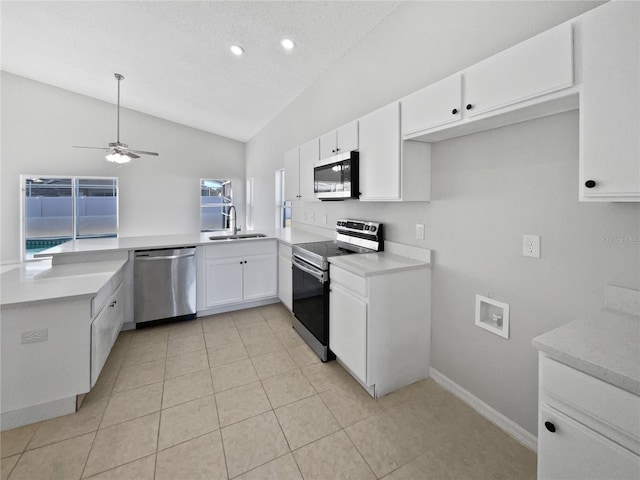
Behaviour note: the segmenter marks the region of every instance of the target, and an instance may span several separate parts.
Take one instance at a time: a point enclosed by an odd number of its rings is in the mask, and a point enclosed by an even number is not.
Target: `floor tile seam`
[[[90,447],[87,452],[87,453],[83,466],[81,473],[79,478],[82,479],[84,475],[85,470],[94,445],[97,435],[98,431],[96,430],[97,431],[93,432],[93,436]],[[102,417],[101,419],[100,423],[102,421]],[[104,413],[103,411],[103,415],[104,417]]]
[[[195,348],[191,350],[182,351],[178,353],[169,353],[169,351],[167,351],[167,358],[171,358],[174,357],[188,354],[197,352],[202,351],[207,349],[205,345],[201,348]]]
[[[191,333],[187,335],[180,336],[174,337],[169,336],[167,342],[167,343],[171,343],[173,341],[181,340],[187,338],[196,337],[200,337],[204,338],[204,333],[202,330],[198,333]]]
[[[15,454],[6,456],[7,457],[1,457],[1,453],[0,456],[0,460],[4,458],[7,458],[16,454],[24,454],[25,452],[30,450],[29,448],[38,431],[39,431],[42,426],[42,424],[47,420],[42,420],[44,421],[34,422],[33,424],[29,424],[22,426],[25,427],[31,425],[38,424],[38,426],[31,435],[31,436],[25,446],[20,452],[16,452]],[[32,450],[40,447],[35,447],[31,449]],[[16,427],[19,428],[23,428],[21,427]]]
[[[89,480],[97,476],[125,466],[135,462],[141,460],[148,458],[154,455],[156,455],[156,453],[146,455],[142,457],[129,461],[125,463],[101,472],[96,473],[88,477],[81,476],[81,480]]]
[[[60,439],[41,445],[35,447],[29,448],[31,441],[29,444],[21,454],[34,451],[39,449],[61,443],[65,441],[75,439],[84,435],[92,433],[97,433],[100,427],[93,429],[72,435],[72,436]],[[55,418],[60,418],[59,416]],[[103,414],[104,416],[104,411]]]
[[[217,422],[218,426],[217,431],[219,431],[224,461],[225,465],[226,477],[229,478],[229,473],[227,457],[222,430],[220,415],[218,407],[218,403],[214,386],[213,377],[213,373],[209,367],[209,376],[211,383],[213,393],[212,394],[214,401],[215,405]]]
[[[163,357],[151,360],[141,361],[143,362],[135,363],[130,365],[126,365],[125,366],[124,361],[119,372],[124,368],[131,369],[129,368],[134,368],[139,366],[142,365],[155,362],[159,362],[163,360],[166,360],[166,356],[163,356]]]
[[[221,428],[218,427],[214,429],[197,435],[191,438],[179,442],[163,448],[160,448],[158,442],[158,447],[156,450],[156,454],[158,454],[166,451],[178,446],[183,445],[192,441],[206,436],[217,432],[221,432]],[[220,434],[221,440],[222,442],[222,437]]]
[[[116,423],[111,424],[107,425],[103,425],[101,420],[101,423],[99,427],[96,431],[104,430],[104,429],[112,427],[126,423],[152,414],[162,412],[162,408],[158,408],[157,410],[142,413],[133,417],[128,418],[125,420],[119,421]]]
[[[248,470],[238,474],[232,477],[227,477],[230,479],[228,480],[232,480],[255,470],[268,464],[289,454],[293,455],[291,450],[289,450],[289,451],[283,454],[273,458],[272,459],[267,461]],[[295,457],[294,460],[295,462]]]
[[[224,427],[221,423],[219,429],[221,432],[222,430],[233,426],[243,422],[247,420],[255,418],[270,412],[276,412],[272,409],[268,410],[266,410],[252,415],[241,420],[236,421],[227,425],[224,425]]]
[[[19,457],[9,472],[7,479],[10,479],[11,475],[15,469],[22,458],[22,457],[24,453],[15,454],[20,456]],[[4,457],[1,459],[0,460],[0,461],[11,457],[15,455],[9,455],[11,456]]]
[[[357,420],[357,421],[353,422],[348,425],[343,425],[340,421],[336,416],[336,415],[328,404],[322,396],[324,394],[333,390],[340,390],[338,387],[326,390],[318,394],[328,410],[330,411],[342,429],[346,429],[359,422],[367,419],[381,412],[376,412],[369,414],[364,417]]]
[[[358,453],[368,467],[375,478],[378,479],[382,478],[390,473],[390,472],[387,473],[381,477],[378,476],[375,472],[371,465],[366,458],[364,454],[360,450],[349,434],[349,433],[346,428],[342,429],[347,437]],[[400,466],[396,467],[400,469]]]
[[[160,399],[160,411],[158,421],[158,426],[156,438],[155,456],[154,469],[154,473],[153,477],[155,480],[157,474],[158,454],[159,441],[162,423],[162,411],[165,409],[164,404],[164,400],[165,384],[166,378],[163,377],[166,375],[167,359],[165,356],[165,362],[163,374],[162,389]],[[168,341],[167,343],[167,350],[168,348]]]

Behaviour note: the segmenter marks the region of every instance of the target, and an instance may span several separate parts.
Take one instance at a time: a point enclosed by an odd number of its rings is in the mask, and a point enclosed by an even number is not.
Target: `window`
[[[32,260],[34,254],[69,240],[79,238],[112,237],[118,234],[118,192],[117,178],[94,177],[22,176],[23,206],[23,242],[26,260]]]
[[[246,188],[246,226],[247,230],[252,230],[254,227],[254,198],[253,194],[254,178],[247,179]]]
[[[290,227],[292,223],[292,209],[290,200],[285,200],[285,173],[283,168],[276,171],[275,180],[276,190],[276,228],[283,228]]]
[[[200,230],[204,232],[230,229],[229,214],[230,209],[233,205],[232,198],[232,187],[231,180],[200,179]]]

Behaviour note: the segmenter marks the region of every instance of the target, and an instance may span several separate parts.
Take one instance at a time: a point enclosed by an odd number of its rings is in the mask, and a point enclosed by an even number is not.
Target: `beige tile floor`
[[[77,413],[4,432],[1,436],[1,479],[177,479],[353,479],[535,479],[536,456],[431,380],[423,380],[375,401],[335,362],[322,364],[291,327],[291,316],[280,304],[136,331],[121,333],[97,383]]]

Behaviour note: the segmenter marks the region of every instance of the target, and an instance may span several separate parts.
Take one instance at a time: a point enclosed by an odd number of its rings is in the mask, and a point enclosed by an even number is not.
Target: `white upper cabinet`
[[[368,114],[360,119],[360,155],[359,159],[361,200],[401,200],[400,181],[400,104],[396,102]]]
[[[608,3],[590,12],[582,20],[582,51],[583,84],[580,99],[580,162],[579,185],[580,200],[640,201],[640,3],[617,1]]]
[[[545,32],[489,58],[463,71],[464,79],[464,102],[463,107],[469,117],[481,114],[573,86],[573,47],[572,24],[566,23]]]
[[[461,110],[462,98],[462,74],[456,74],[426,87],[408,96],[401,100],[402,108],[402,135],[410,135],[414,133],[443,125],[460,120],[462,116]]]
[[[314,190],[314,173],[313,168],[319,160],[319,139],[317,138],[300,146],[300,169],[300,199],[306,202],[313,201],[320,201],[315,197]]]
[[[430,201],[430,144],[422,142],[401,142],[400,133],[400,102],[394,102],[359,119],[360,137],[360,155],[359,160],[361,201]]]
[[[320,159],[322,159],[338,154],[358,149],[359,144],[358,131],[358,121],[353,121],[320,137],[319,141],[320,145]]]
[[[284,156],[285,180],[285,200],[300,200],[300,180],[299,157],[300,148],[296,147],[296,148],[286,152]]]

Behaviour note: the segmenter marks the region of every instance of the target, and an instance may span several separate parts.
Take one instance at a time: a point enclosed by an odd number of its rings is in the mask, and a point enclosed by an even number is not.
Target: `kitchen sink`
[[[268,236],[266,234],[258,233],[247,233],[243,234],[212,236],[208,238],[211,240],[229,240],[242,239],[263,238]]]

